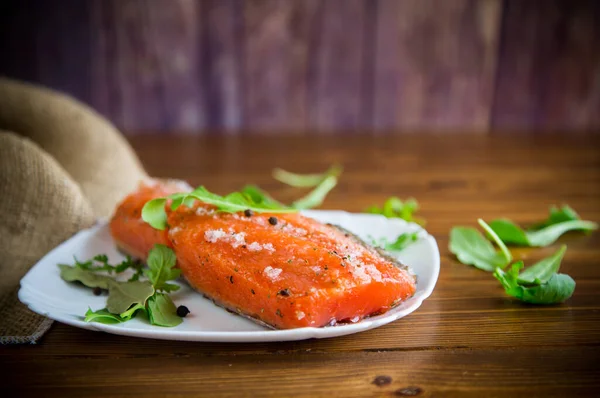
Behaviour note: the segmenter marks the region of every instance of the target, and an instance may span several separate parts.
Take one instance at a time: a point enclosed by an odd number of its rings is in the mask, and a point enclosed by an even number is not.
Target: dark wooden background
[[[600,0],[133,0],[0,0],[0,74],[39,83],[62,90],[91,105],[127,132],[267,132],[277,133],[310,131],[323,133],[360,130],[381,133],[396,131],[554,131],[575,132],[600,130]]]

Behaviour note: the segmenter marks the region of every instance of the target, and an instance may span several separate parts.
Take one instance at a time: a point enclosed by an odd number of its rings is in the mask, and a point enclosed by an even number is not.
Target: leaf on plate
[[[393,242],[389,242],[387,239],[383,238],[378,241],[372,239],[374,245],[382,248],[388,251],[401,251],[419,239],[418,232],[407,232],[399,235]]]
[[[182,318],[177,315],[175,306],[169,296],[161,293],[157,293],[148,300],[147,305],[148,317],[151,324],[166,327],[173,327],[182,323]]]
[[[418,210],[419,208],[418,202],[414,198],[410,198],[406,200],[402,200],[397,197],[389,197],[382,207],[374,206],[369,207],[365,212],[372,214],[381,214],[388,218],[399,218],[409,222],[414,222],[421,225],[425,225],[425,220],[414,215]]]
[[[144,305],[147,299],[154,294],[154,288],[150,282],[145,281],[119,282],[113,281],[109,284],[109,295],[107,299],[107,310],[114,314],[120,314],[130,309],[132,305],[140,304]]]
[[[174,268],[176,261],[176,257],[174,251],[165,245],[157,244],[150,250],[148,257],[147,262],[149,268],[145,270],[145,274],[151,282],[156,290],[174,291],[180,288],[179,286],[167,283],[167,281],[175,280],[180,276],[181,270]]]
[[[247,210],[251,210],[255,212],[285,213],[296,212],[297,209],[284,206],[275,201],[270,201],[262,200],[258,202],[255,201],[256,196],[246,193],[238,192],[234,192],[224,196],[217,195],[209,191],[204,187],[200,186],[193,191],[188,193],[178,193],[170,195],[165,198],[159,198],[148,201],[144,206],[142,210],[142,219],[156,229],[163,230],[167,227],[167,218],[165,207],[167,199],[172,199],[171,207],[172,211],[182,205],[191,206],[196,199],[203,203],[213,205],[220,211],[229,213],[240,212]]]
[[[85,315],[84,322],[97,322],[105,324],[112,324],[121,323],[126,321],[118,315],[110,313],[107,309],[101,309],[96,311],[92,311],[90,307]]]
[[[62,279],[68,282],[79,282],[90,288],[94,288],[96,287],[104,289],[109,289],[110,283],[114,282],[114,279],[105,275],[99,275],[91,271],[79,267],[66,265],[67,264],[57,264],[61,271],[60,275]]]

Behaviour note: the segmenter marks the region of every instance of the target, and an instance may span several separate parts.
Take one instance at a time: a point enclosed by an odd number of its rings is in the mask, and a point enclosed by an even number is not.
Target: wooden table
[[[270,179],[270,169],[277,166],[300,172],[320,171],[333,162],[344,163],[345,171],[340,183],[327,200],[323,208],[359,211],[392,195],[418,198],[429,231],[437,238],[442,257],[441,274],[435,291],[418,311],[401,320],[372,331],[333,339],[261,344],[232,344],[155,341],[97,333],[56,324],[37,346],[0,347],[3,390],[39,396],[101,396],[110,395],[178,396],[192,393],[202,396],[400,396],[418,393],[423,397],[460,396],[579,396],[600,394],[600,263],[600,232],[591,235],[571,234],[560,239],[569,246],[561,269],[578,281],[574,296],[563,305],[540,307],[523,305],[506,296],[492,275],[456,262],[448,252],[448,232],[453,225],[474,225],[477,217],[488,219],[503,216],[525,224],[546,217],[548,205],[570,203],[585,219],[600,220],[600,138],[573,136],[412,135],[389,137],[359,136],[327,137],[194,138],[138,137],[131,141],[151,174],[182,178],[223,193],[254,181],[282,200],[290,200],[299,193]],[[531,262],[556,250],[552,248],[514,250],[516,256]],[[389,376],[391,383],[379,387],[372,382],[379,376]]]

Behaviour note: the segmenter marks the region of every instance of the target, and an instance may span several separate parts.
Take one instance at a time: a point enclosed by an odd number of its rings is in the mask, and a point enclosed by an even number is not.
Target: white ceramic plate
[[[178,305],[186,305],[192,312],[180,326],[172,328],[157,327],[137,318],[121,324],[111,325],[83,322],[83,315],[89,307],[95,310],[105,307],[106,297],[93,295],[90,289],[62,281],[57,263],[73,264],[73,255],[82,261],[101,253],[106,253],[112,262],[120,262],[124,257],[117,252],[105,221],[80,232],[50,252],[37,263],[21,281],[19,299],[35,312],[60,322],[81,328],[123,335],[159,339],[197,341],[242,342],[284,341],[335,337],[359,332],[375,328],[404,317],[417,309],[432,292],[438,277],[440,265],[439,251],[435,239],[419,226],[399,219],[388,219],[380,215],[355,214],[339,211],[307,211],[303,214],[325,222],[340,225],[362,238],[375,237],[395,238],[399,233],[419,231],[420,239],[397,255],[400,260],[411,267],[417,276],[417,290],[415,295],[387,313],[354,323],[322,328],[303,328],[287,330],[269,330],[237,315],[227,312],[191,289],[184,281],[180,283],[181,289],[171,295]]]

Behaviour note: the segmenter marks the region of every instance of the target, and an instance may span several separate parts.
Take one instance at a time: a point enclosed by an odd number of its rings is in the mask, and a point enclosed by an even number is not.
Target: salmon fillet
[[[191,286],[217,303],[231,310],[277,329],[326,326],[341,322],[356,322],[368,316],[383,313],[414,294],[416,287],[415,278],[405,267],[359,240],[351,234],[332,225],[327,225],[297,213],[276,214],[258,213],[246,216],[244,212],[236,213],[217,212],[214,207],[196,201],[193,207],[181,206],[173,212],[166,205],[168,226],[164,231],[155,230],[141,219],[141,209],[148,200],[173,193],[175,187],[161,184],[143,185],[119,205],[110,223],[111,232],[118,246],[130,254],[144,258],[155,243],[167,244],[175,251],[178,266]]]

